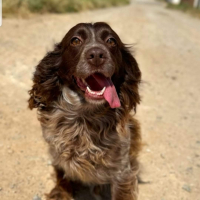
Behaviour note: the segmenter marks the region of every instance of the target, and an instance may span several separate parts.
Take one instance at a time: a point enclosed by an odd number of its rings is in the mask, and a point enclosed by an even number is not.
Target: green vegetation
[[[200,9],[192,7],[192,5],[188,3],[183,1],[184,2],[182,2],[178,5],[174,5],[169,3],[167,4],[167,8],[174,9],[176,9],[190,14],[197,17],[200,17]]]
[[[124,5],[129,3],[129,0],[4,0],[2,1],[3,11],[3,16],[10,15],[26,15],[29,13],[48,13],[46,12],[53,13],[77,12],[88,9],[103,8],[107,7],[114,6]]]

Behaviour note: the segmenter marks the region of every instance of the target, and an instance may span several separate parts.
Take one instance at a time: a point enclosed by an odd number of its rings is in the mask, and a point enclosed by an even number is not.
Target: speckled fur
[[[137,176],[139,168],[137,160],[137,157],[141,147],[141,140],[139,124],[130,113],[132,109],[136,110],[136,106],[140,99],[138,91],[138,85],[140,81],[140,72],[135,60],[126,48],[123,45],[121,50],[123,66],[125,71],[123,80],[117,90],[121,103],[121,107],[112,109],[104,102],[96,104],[94,102],[86,102],[83,96],[75,89],[68,84],[61,84],[58,70],[61,62],[62,48],[62,43],[56,46],[55,50],[46,56],[37,67],[34,77],[34,86],[30,92],[29,107],[31,108],[38,107],[38,118],[41,124],[44,138],[49,145],[50,153],[52,157],[53,164],[57,173],[57,185],[51,192],[46,199],[65,200],[73,200],[73,189],[70,185],[70,181],[79,182],[88,185],[98,185],[111,184],[111,190],[112,200],[136,200],[138,192],[137,185]],[[47,77],[51,79],[41,82],[41,80]],[[47,66],[53,66],[48,69]],[[50,74],[53,70],[54,74]]]

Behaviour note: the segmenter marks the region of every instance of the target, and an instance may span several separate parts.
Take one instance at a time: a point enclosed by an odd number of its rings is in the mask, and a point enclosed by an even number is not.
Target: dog
[[[52,158],[52,164],[55,170],[57,179],[55,188],[47,196],[47,200],[68,200],[79,199],[96,200],[104,199],[121,200],[136,200],[138,196],[138,184],[137,177],[139,169],[139,165],[137,159],[138,154],[141,148],[141,140],[140,127],[138,122],[131,113],[136,113],[136,106],[140,103],[139,86],[141,79],[141,73],[136,60],[131,53],[129,48],[123,44],[118,35],[113,31],[109,25],[103,22],[95,23],[80,23],[70,29],[60,43],[56,44],[53,51],[47,53],[45,57],[40,61],[36,68],[33,79],[33,86],[29,93],[30,94],[29,105],[30,109],[37,108],[38,112],[38,118],[41,124],[43,135],[45,140],[49,145],[49,151]],[[89,197],[80,194],[81,191],[88,193]]]

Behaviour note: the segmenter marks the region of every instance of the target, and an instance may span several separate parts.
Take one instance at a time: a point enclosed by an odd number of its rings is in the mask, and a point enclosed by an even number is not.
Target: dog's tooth
[[[106,87],[104,87],[101,92],[103,94],[105,91]]]
[[[105,86],[100,92],[96,92],[92,91],[87,85],[87,89],[90,94],[94,94],[99,95],[97,96],[103,95],[104,92],[106,88]]]
[[[100,96],[101,94],[102,96],[106,88],[105,86],[100,92],[96,93],[96,94]]]
[[[87,85],[87,89],[89,93],[94,94],[96,94],[90,89]]]
[[[99,95],[103,95],[104,92],[106,88],[105,86],[99,93],[96,94]]]
[[[87,89],[90,94],[91,90],[90,89],[87,85]]]

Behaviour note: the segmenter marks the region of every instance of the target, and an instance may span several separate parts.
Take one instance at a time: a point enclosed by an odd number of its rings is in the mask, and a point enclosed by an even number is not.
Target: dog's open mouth
[[[75,77],[77,85],[78,85],[81,90],[85,91],[85,96],[88,98],[95,100],[100,100],[105,99],[109,104],[111,108],[115,108],[120,107],[120,101],[114,85],[111,79],[111,78],[106,77],[102,74],[98,73],[93,73],[95,74],[92,74],[85,79]]]

